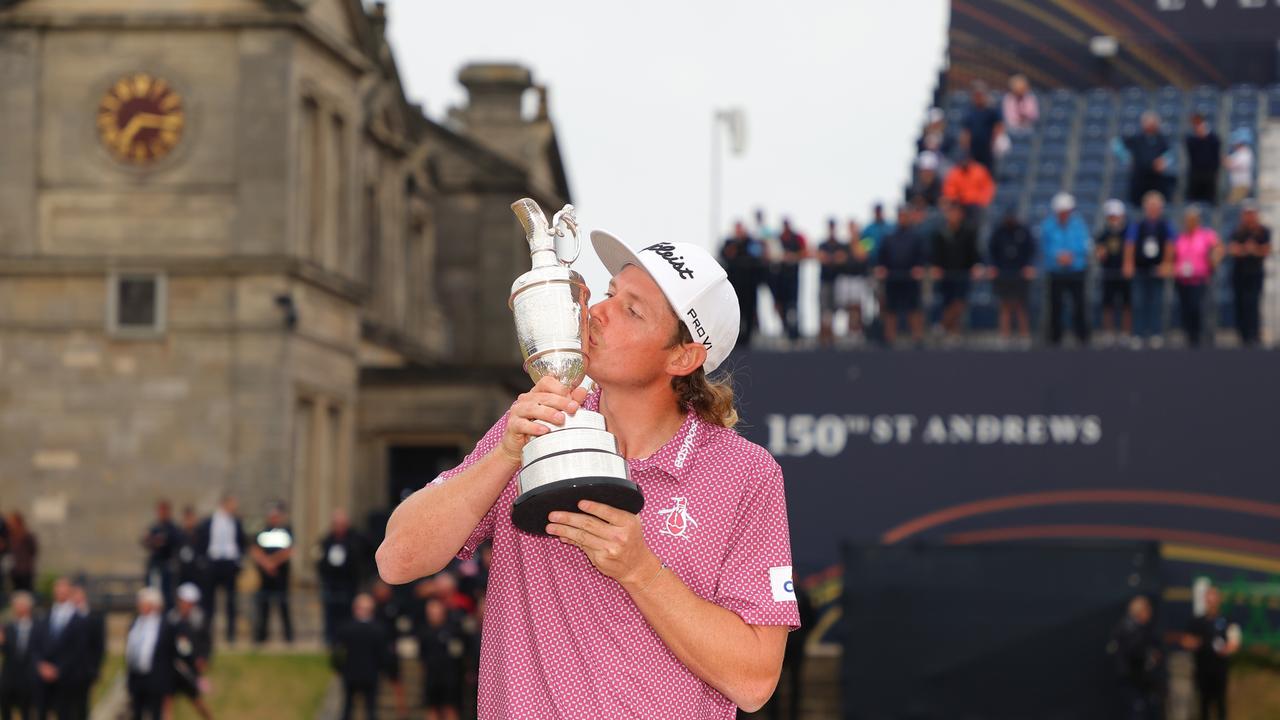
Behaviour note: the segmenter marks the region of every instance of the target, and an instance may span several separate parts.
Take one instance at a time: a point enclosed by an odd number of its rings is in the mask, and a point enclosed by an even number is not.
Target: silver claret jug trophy
[[[573,205],[566,205],[548,224],[545,214],[533,200],[524,198],[510,206],[524,228],[531,253],[532,269],[515,280],[508,303],[514,314],[517,337],[524,360],[524,369],[535,383],[549,374],[567,387],[576,388],[586,378],[587,358],[582,346],[587,337],[589,291],[581,275],[569,268],[579,254],[581,245]],[[602,414],[580,408],[560,426],[538,420],[553,431],[529,440],[522,450],[522,465],[518,480],[520,493],[512,508],[513,523],[524,532],[545,535],[548,514],[556,510],[579,512],[578,503],[585,498],[637,514],[645,501],[638,487],[630,478],[626,460],[618,454],[616,438],[606,430]]]

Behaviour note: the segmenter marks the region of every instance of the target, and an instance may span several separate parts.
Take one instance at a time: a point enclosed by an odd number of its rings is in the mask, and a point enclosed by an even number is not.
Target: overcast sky
[[[896,201],[907,174],[915,140],[942,62],[947,15],[946,0],[874,0],[773,2],[713,0],[686,2],[609,3],[596,1],[435,3],[418,0],[388,0],[389,34],[408,96],[439,121],[449,106],[465,104],[465,90],[455,81],[460,66],[473,61],[516,61],[531,67],[536,81],[550,87],[550,105],[580,221],[585,228],[608,228],[633,246],[664,239],[712,244],[710,185],[712,116],[716,108],[741,107],[747,116],[747,145],[741,157],[732,156],[725,141],[720,228],[727,230],[735,217],[747,218],[755,207],[765,207],[772,225],[785,213],[810,238],[824,233],[827,216],[866,218],[874,200]],[[577,265],[596,293],[604,274],[591,256]]]

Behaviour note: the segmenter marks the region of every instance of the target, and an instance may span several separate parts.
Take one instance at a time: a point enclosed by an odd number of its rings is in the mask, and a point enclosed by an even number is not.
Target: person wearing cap
[[[1134,245],[1127,241],[1128,230],[1127,209],[1123,200],[1111,199],[1104,204],[1105,222],[1095,241],[1095,250],[1102,281],[1102,330],[1110,336],[1115,332],[1117,315],[1122,334],[1125,338],[1132,336],[1132,280],[1134,269]]]
[[[179,696],[186,697],[201,717],[207,720],[213,716],[203,697],[206,686],[205,676],[211,649],[210,628],[200,607],[201,591],[194,583],[184,583],[177,588],[175,607],[165,616],[173,639],[173,668],[171,694],[166,700],[166,715],[169,715],[174,700]]]
[[[1201,342],[1203,323],[1205,291],[1211,280],[1215,267],[1221,262],[1224,251],[1218,236],[1214,230],[1202,224],[1200,207],[1194,204],[1190,204],[1185,207],[1183,230],[1176,238],[1168,255],[1168,261],[1171,265],[1166,272],[1174,277],[1179,303],[1181,326],[1190,347],[1198,347]]]
[[[1149,347],[1156,348],[1163,346],[1162,336],[1165,304],[1166,255],[1167,249],[1176,236],[1175,228],[1165,217],[1165,203],[1163,195],[1155,191],[1150,191],[1142,199],[1143,216],[1131,225],[1125,242],[1133,246],[1133,271],[1132,282],[1134,298],[1134,330],[1136,338],[1146,342]]]
[[[923,343],[924,318],[921,306],[921,285],[928,261],[926,242],[919,235],[917,217],[911,208],[905,205],[898,208],[897,222],[892,231],[882,239],[877,256],[875,276],[881,283],[883,297],[882,306],[884,340],[887,347],[893,347],[897,338],[899,319],[905,314],[913,343]]]
[[[927,112],[926,117],[925,128],[917,142],[917,153],[932,152],[936,154],[944,164],[951,157],[954,150],[954,143],[951,135],[947,133],[945,112],[939,107],[931,107]]]
[[[989,244],[990,266],[989,275],[993,281],[993,289],[999,301],[998,324],[1001,339],[1006,342],[1012,338],[1012,325],[1017,324],[1019,337],[1025,346],[1030,344],[1029,318],[1027,309],[1030,284],[1036,274],[1034,263],[1036,248],[1035,239],[1029,229],[1019,220],[1015,207],[1009,207],[997,228],[992,233]]]
[[[493,555],[482,640],[478,706],[480,718],[643,717],[658,720],[730,720],[738,707],[754,712],[771,696],[778,680],[788,629],[798,626],[782,471],[767,451],[734,432],[737,417],[731,385],[710,375],[725,361],[736,341],[739,318],[736,296],[716,260],[698,245],[657,239],[635,251],[607,232],[590,234],[596,253],[612,276],[606,297],[591,308],[586,353],[595,389],[569,388],[546,376],[517,400],[464,461],[403,501],[391,516],[376,560],[383,580],[396,584],[434,573],[456,556],[468,559],[482,542],[493,540]],[[519,491],[515,478],[525,441],[549,431],[537,420],[558,425],[581,407],[601,413],[646,501],[639,515],[584,500],[575,512],[550,512],[546,536],[526,534],[513,525],[510,508]]]
[[[1264,281],[1264,262],[1271,253],[1271,234],[1269,228],[1261,224],[1259,217],[1259,207],[1256,201],[1245,200],[1240,224],[1229,237],[1228,252],[1232,259],[1231,279],[1233,291],[1235,323],[1242,345],[1255,346],[1259,343],[1260,311],[1260,302]]]
[[[294,541],[293,534],[285,519],[285,506],[280,500],[270,503],[264,527],[255,537],[250,553],[260,578],[259,588],[255,594],[255,618],[254,641],[259,644],[265,642],[268,632],[270,609],[272,605],[278,606],[285,641],[291,644],[293,640],[293,630],[289,602],[291,561]]]
[[[908,197],[917,195],[924,198],[925,202],[931,207],[936,207],[942,197],[943,189],[939,174],[940,161],[938,155],[933,152],[924,152],[918,157],[916,165],[916,175],[913,185],[908,193]]]
[[[1075,211],[1075,199],[1070,193],[1062,192],[1053,197],[1051,204],[1053,215],[1045,219],[1041,226],[1044,271],[1049,281],[1050,305],[1049,309],[1050,343],[1056,345],[1060,343],[1063,335],[1062,316],[1064,305],[1070,301],[1074,332],[1082,347],[1089,342],[1089,324],[1085,308],[1085,278],[1090,252],[1090,236],[1084,221]]]
[[[1239,204],[1252,195],[1254,178],[1253,177],[1255,160],[1252,148],[1253,134],[1248,127],[1235,128],[1231,135],[1231,151],[1223,161],[1228,175],[1229,192],[1227,202],[1231,205]]]

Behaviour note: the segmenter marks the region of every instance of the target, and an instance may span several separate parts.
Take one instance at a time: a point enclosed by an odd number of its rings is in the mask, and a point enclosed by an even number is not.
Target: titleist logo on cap
[[[651,251],[664,259],[677,273],[681,279],[690,279],[694,278],[694,273],[692,269],[685,266],[683,256],[675,256],[675,246],[666,242],[654,244],[645,248],[640,252]]]

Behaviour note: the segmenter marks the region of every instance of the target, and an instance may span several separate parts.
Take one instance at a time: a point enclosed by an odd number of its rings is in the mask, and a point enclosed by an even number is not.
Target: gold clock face
[[[143,166],[153,163],[169,154],[181,140],[185,124],[185,116],[182,97],[163,79],[144,73],[134,73],[120,78],[106,93],[100,103],[97,115],[97,126],[100,138],[107,150],[119,161],[136,166]]]

